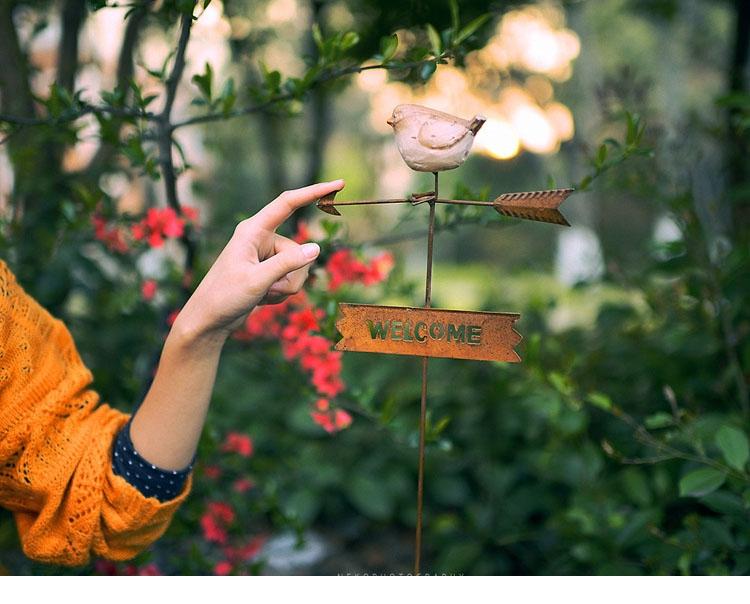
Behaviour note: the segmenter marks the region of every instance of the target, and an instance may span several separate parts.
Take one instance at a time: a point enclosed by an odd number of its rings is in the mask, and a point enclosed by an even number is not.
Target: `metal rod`
[[[376,205],[385,204],[408,203],[413,203],[407,199],[385,199],[383,200],[363,200],[341,201],[336,201],[329,204],[335,207],[339,206],[356,205]]]
[[[414,573],[417,577],[420,573],[421,545],[423,503],[425,447],[426,411],[427,386],[428,356],[422,357],[422,376],[419,433],[419,452],[416,529]],[[430,308],[431,304],[433,249],[433,243],[435,227],[435,204],[438,194],[438,172],[434,172],[435,186],[434,198],[428,202],[430,206],[428,234],[427,263],[424,308]]]
[[[340,206],[363,205],[374,205],[387,204],[408,203],[415,204],[414,200],[404,199],[385,199],[383,200],[363,200],[335,201],[329,204],[335,207]],[[491,201],[450,200],[446,199],[433,199],[433,203],[461,205],[486,206],[491,206],[496,205]]]

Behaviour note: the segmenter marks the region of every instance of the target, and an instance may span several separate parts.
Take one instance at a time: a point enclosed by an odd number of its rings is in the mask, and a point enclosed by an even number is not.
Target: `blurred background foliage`
[[[574,185],[579,191],[562,207],[574,228],[514,221],[484,213],[438,208],[434,307],[519,311],[522,365],[438,359],[431,361],[423,569],[433,573],[500,574],[747,574],[750,570],[750,475],[748,471],[750,232],[748,49],[750,10],[743,0],[610,0],[571,2],[302,0],[146,1],[116,7],[105,1],[0,1],[0,185],[2,253],[28,291],[68,325],[105,401],[133,412],[146,391],[169,322],[240,221],[284,189],[339,176],[348,180],[341,199],[409,194],[431,184],[403,166],[384,120],[399,102],[420,102],[467,117],[479,111],[489,117],[465,166],[441,177],[441,190],[480,200],[508,191]],[[353,418],[352,425],[329,434],[311,419],[311,407],[320,396],[273,336],[231,340],[226,349],[200,451],[193,494],[162,539],[131,563],[66,569],[35,564],[22,557],[10,513],[0,516],[0,565],[8,573],[409,573],[415,517],[419,383],[418,360],[348,353],[341,376],[347,387],[330,402]],[[331,341],[337,300],[419,305],[423,286],[425,217],[421,208],[353,210],[326,222],[312,209],[291,221],[288,233],[303,232],[322,243],[323,253],[307,296],[324,317],[317,331]],[[390,250],[397,260],[388,280],[374,286],[327,287],[331,256],[348,248],[365,258]],[[174,209],[163,245],[133,236],[149,208]],[[206,529],[221,516],[234,551]],[[227,447],[228,434],[251,438],[252,450]]]

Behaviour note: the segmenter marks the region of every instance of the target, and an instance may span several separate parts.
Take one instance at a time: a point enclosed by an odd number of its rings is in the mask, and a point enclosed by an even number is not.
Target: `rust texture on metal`
[[[508,193],[501,195],[494,200],[494,208],[501,214],[513,217],[557,224],[567,226],[571,226],[557,208],[574,190],[570,188],[530,192]]]
[[[569,188],[552,190],[508,193],[503,194],[492,201],[459,200],[447,199],[436,199],[434,192],[412,194],[409,199],[395,199],[335,201],[336,191],[318,200],[316,204],[319,209],[327,213],[339,216],[340,212],[336,208],[337,206],[376,205],[409,203],[415,205],[427,202],[433,204],[485,206],[492,207],[500,214],[510,217],[556,224],[566,226],[570,226],[569,222],[558,209],[560,205],[575,189]]]
[[[520,315],[516,313],[480,312],[423,308],[339,303],[340,315],[336,325],[342,337],[336,345],[337,350],[448,358],[512,362],[520,362],[520,358],[514,348],[523,338],[513,328]]]
[[[425,453],[426,414],[427,394],[428,368],[429,356],[422,356],[421,394],[419,429],[418,469],[417,514],[415,534],[415,552],[414,573],[417,577],[420,573],[422,527],[423,521],[423,504]],[[427,248],[425,294],[424,308],[428,310],[431,306],[432,275],[433,261],[433,245],[435,230],[435,202],[439,194],[438,172],[434,172],[434,191],[426,194],[418,194],[419,199],[424,199],[428,195],[433,196],[429,203],[429,215]]]

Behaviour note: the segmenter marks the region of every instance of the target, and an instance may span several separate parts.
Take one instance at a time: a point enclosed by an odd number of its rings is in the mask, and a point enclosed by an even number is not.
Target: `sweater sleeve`
[[[166,531],[175,512],[188,495],[192,485],[192,474],[188,476],[182,491],[174,498],[164,502],[144,494],[112,469],[113,443],[118,432],[128,421],[129,415],[99,402],[99,395],[91,387],[92,375],[82,362],[67,328],[24,292],[4,262],[0,261],[0,505],[13,512],[24,554],[38,561],[70,566],[86,564],[93,555],[115,560],[130,559],[147,547]]]

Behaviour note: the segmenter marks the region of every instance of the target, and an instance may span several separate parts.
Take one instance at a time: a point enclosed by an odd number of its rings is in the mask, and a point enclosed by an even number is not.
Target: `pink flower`
[[[227,452],[232,452],[237,453],[243,457],[250,457],[252,454],[254,449],[252,441],[249,436],[235,432],[231,432],[227,436],[222,446],[222,451]]]
[[[154,297],[157,291],[158,286],[155,280],[148,279],[144,281],[141,287],[141,292],[142,296],[145,301],[151,301]]]

